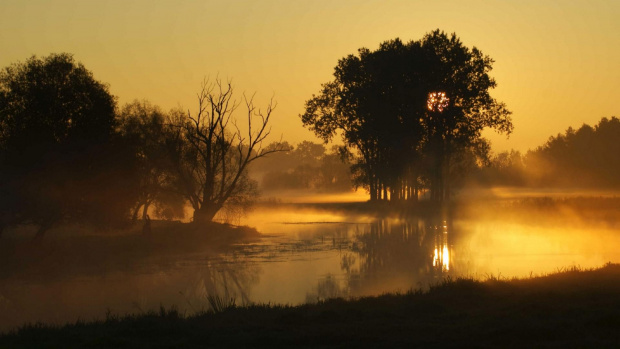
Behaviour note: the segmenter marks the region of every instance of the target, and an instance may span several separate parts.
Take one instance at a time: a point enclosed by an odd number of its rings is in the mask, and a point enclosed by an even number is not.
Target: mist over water
[[[256,227],[261,236],[225,244],[170,251],[147,244],[137,236],[116,237],[55,235],[34,245],[24,237],[28,233],[9,231],[3,241],[0,274],[0,330],[6,331],[28,322],[64,323],[79,320],[105,319],[106,314],[142,313],[174,306],[186,315],[209,309],[208,295],[235,299],[236,304],[265,303],[299,304],[335,297],[357,297],[392,292],[405,292],[413,288],[424,288],[447,277],[472,276],[481,279],[492,277],[508,278],[541,275],[573,266],[585,268],[598,267],[608,262],[620,263],[619,215],[613,198],[550,199],[530,199],[508,200],[504,198],[454,207],[454,213],[447,216],[382,215],[349,209],[337,209],[338,204],[323,205],[283,204],[262,205],[240,220],[238,224]],[[120,245],[130,245],[125,251],[112,243],[119,238],[125,239]]]

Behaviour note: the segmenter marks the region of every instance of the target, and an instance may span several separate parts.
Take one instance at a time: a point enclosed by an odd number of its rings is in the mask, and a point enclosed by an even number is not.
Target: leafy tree
[[[348,164],[342,162],[339,147],[335,146],[327,153],[324,144],[303,141],[293,149],[286,143],[288,151],[284,151],[256,162],[252,170],[257,177],[262,177],[262,188],[268,190],[310,189],[323,192],[328,191],[350,191],[352,186]]]
[[[556,187],[597,188],[620,188],[620,180],[617,174],[620,170],[620,145],[617,141],[620,136],[620,119],[612,117],[601,119],[597,125],[592,126],[585,124],[576,130],[570,127],[564,132],[551,137],[542,145],[528,152],[524,155],[517,151],[504,152],[493,156],[490,160],[488,165],[480,168],[474,179],[480,184],[490,186],[496,185],[511,186]]]
[[[168,116],[157,107],[146,101],[141,102],[137,100],[124,106],[118,117],[118,133],[126,143],[128,149],[135,157],[136,164],[135,168],[139,186],[137,201],[132,211],[132,222],[137,220],[140,209],[142,209],[141,219],[145,220],[150,206],[154,205],[160,216],[165,216],[169,218],[184,216],[185,199],[172,188],[174,172],[166,147],[166,141],[173,131],[167,121]]]
[[[565,133],[552,137],[543,145],[534,150],[527,153],[525,160],[526,171],[536,185],[555,186],[600,187],[620,187],[620,181],[617,174],[620,169],[620,146],[617,140],[620,136],[620,120],[614,116],[610,118],[602,118],[598,124],[593,127],[585,124],[577,130],[569,127]]]
[[[492,59],[482,54],[478,49],[465,47],[456,36],[436,30],[428,34],[421,40],[404,44],[398,39],[382,43],[377,51],[361,48],[358,55],[350,55],[340,60],[335,69],[334,80],[323,85],[321,93],[306,102],[306,111],[301,117],[304,124],[327,142],[340,132],[345,146],[354,151],[357,159],[353,169],[362,183],[369,189],[371,200],[384,199],[417,199],[416,191],[425,178],[430,182],[433,199],[440,200],[450,197],[451,162],[456,155],[478,143],[483,129],[489,127],[508,134],[512,129],[509,110],[490,96],[489,91],[497,85],[488,74],[492,67]],[[439,92],[448,98],[439,109],[428,104],[429,95]]]
[[[294,156],[300,160],[302,165],[312,166],[316,166],[320,161],[320,160],[325,153],[325,146],[322,144],[315,143],[308,141],[301,141],[294,150],[295,155]]]
[[[270,189],[268,185],[265,185],[265,181],[269,181],[268,177],[272,174],[277,173],[285,173],[296,166],[295,160],[292,155],[294,147],[289,143],[285,141],[280,142],[273,142],[267,145],[264,149],[280,149],[282,150],[265,157],[261,158],[251,164],[249,170],[251,177],[261,183],[261,189]],[[273,183],[277,185],[277,178]]]
[[[526,185],[527,180],[525,171],[524,156],[518,151],[512,150],[498,153],[489,158],[489,161],[478,168],[472,180],[484,185],[517,186],[521,186]]]
[[[118,196],[130,187],[122,168],[114,166],[122,162],[124,154],[114,142],[115,101],[104,84],[98,82],[82,64],[76,63],[71,55],[62,53],[42,58],[32,57],[25,62],[11,65],[0,72],[0,190],[1,226],[29,221],[40,226],[38,236],[42,236],[51,226],[64,219],[96,221],[100,223],[123,214],[128,195]]]
[[[395,162],[388,162],[391,157],[399,155],[393,149],[397,144],[401,145],[399,154],[407,154],[407,144],[399,144],[406,138],[401,136],[404,132],[408,133],[410,140],[415,140],[414,132],[422,133],[412,113],[416,110],[409,104],[416,102],[404,97],[414,95],[411,90],[416,84],[406,81],[408,77],[395,67],[408,67],[399,63],[405,61],[406,48],[399,40],[383,43],[377,52],[371,52],[367,49],[359,49],[359,56],[350,55],[340,60],[334,74],[335,80],[324,85],[320,95],[314,97],[306,103],[306,112],[302,117],[302,121],[326,141],[331,140],[340,130],[345,147],[357,150],[357,163],[354,168],[361,170],[359,178],[369,187],[371,199],[379,199],[381,187],[386,187],[389,180],[388,175],[394,172],[389,166],[401,166]],[[415,121],[412,126],[408,121]]]
[[[336,146],[332,146],[332,151],[325,154],[321,158],[321,162],[319,168],[319,173],[320,177],[319,188],[325,191],[339,191],[342,192],[352,190],[351,173],[345,160],[344,164],[340,151],[340,147]]]
[[[194,209],[193,220],[198,223],[210,222],[223,207],[247,207],[257,195],[256,182],[248,177],[248,165],[255,160],[271,153],[282,151],[281,147],[263,148],[263,142],[270,133],[268,123],[275,106],[274,102],[269,103],[263,112],[253,104],[253,99],[244,97],[246,133],[242,132],[238,126],[235,112],[241,103],[233,99],[233,88],[230,82],[225,83],[218,79],[211,83],[205,82],[198,96],[198,109],[196,113],[183,113],[179,111],[172,115],[170,122],[176,131],[166,143],[175,169],[176,185],[179,191],[189,202]]]

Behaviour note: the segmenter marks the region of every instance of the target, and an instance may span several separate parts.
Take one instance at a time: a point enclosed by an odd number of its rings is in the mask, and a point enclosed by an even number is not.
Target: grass
[[[510,279],[490,276],[484,282],[468,278],[447,279],[431,286],[428,291],[414,290],[404,294],[389,294],[352,300],[335,299],[300,306],[266,305],[234,306],[234,300],[213,298],[212,310],[188,317],[173,309],[122,317],[109,315],[103,320],[88,322],[81,321],[60,327],[32,324],[0,337],[0,348],[144,348],[261,347],[316,347],[320,348],[359,347],[498,348],[616,348],[620,346],[620,264],[609,264],[596,270],[564,269],[550,275],[521,279]]]
[[[231,297],[224,297],[217,295],[207,295],[207,299],[212,311],[215,313],[221,313],[236,307],[236,299]]]

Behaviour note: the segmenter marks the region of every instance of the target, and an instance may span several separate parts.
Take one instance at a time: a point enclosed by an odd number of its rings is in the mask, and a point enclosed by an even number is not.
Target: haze
[[[45,56],[53,52],[68,52],[94,72],[95,78],[109,84],[120,105],[135,99],[147,99],[167,109],[181,105],[185,108],[196,108],[195,96],[204,77],[217,75],[234,79],[238,91],[257,92],[261,102],[274,95],[279,104],[273,119],[273,132],[294,144],[302,140],[316,140],[312,133],[301,127],[298,116],[303,112],[304,102],[332,77],[337,60],[364,47],[375,50],[380,42],[398,37],[405,41],[416,40],[429,31],[438,28],[450,33],[455,31],[467,46],[476,46],[495,60],[492,76],[499,82],[492,95],[507,104],[513,113],[515,131],[509,138],[487,131],[495,151],[514,149],[524,151],[542,144],[549,136],[567,128],[596,123],[600,118],[618,115],[617,100],[620,87],[620,24],[620,3],[613,1],[228,1],[22,1],[4,0],[0,5],[0,66],[4,67],[33,55]]]
[[[278,346],[443,347],[506,347],[618,347],[620,272],[620,112],[620,2],[614,1],[206,1],[0,1],[0,347],[79,347],[123,345],[129,347]]]

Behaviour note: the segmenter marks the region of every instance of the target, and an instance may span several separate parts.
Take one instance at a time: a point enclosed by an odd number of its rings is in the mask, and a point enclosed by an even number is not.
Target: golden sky
[[[167,109],[181,105],[187,109],[195,108],[195,96],[205,76],[231,77],[239,93],[256,91],[259,106],[274,95],[279,104],[272,121],[274,140],[280,137],[295,143],[303,139],[314,139],[311,132],[303,129],[298,115],[303,112],[304,102],[320,90],[320,84],[330,80],[337,60],[363,46],[375,50],[380,42],[398,37],[405,41],[420,39],[425,33],[438,28],[447,32],[455,32],[467,46],[476,46],[496,61],[492,73],[499,85],[492,93],[513,111],[515,130],[510,139],[487,132],[495,151],[510,149],[526,150],[542,144],[549,136],[584,123],[594,124],[602,117],[620,115],[620,1],[430,1],[294,0],[210,1],[118,0],[76,1],[0,0],[0,67],[24,60],[34,54],[44,56],[54,52],[69,52],[95,74],[95,78],[108,84],[121,105],[134,99],[146,99]]]

